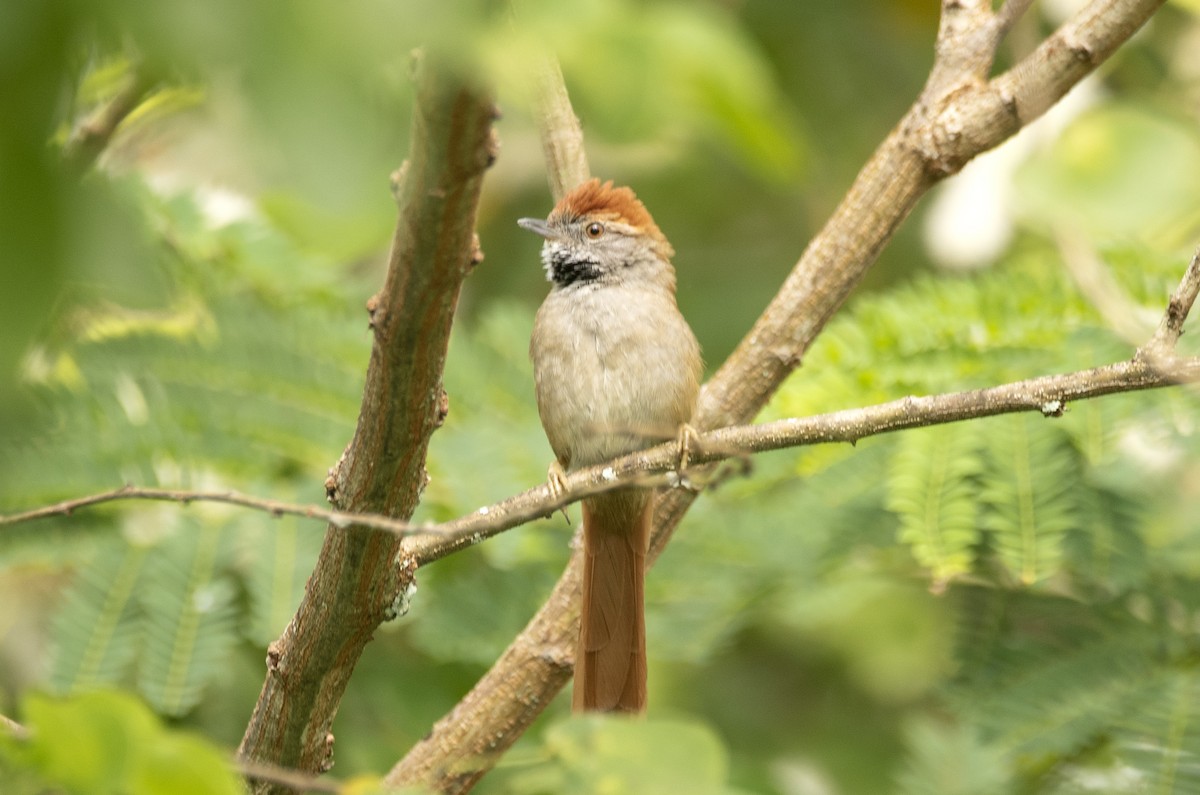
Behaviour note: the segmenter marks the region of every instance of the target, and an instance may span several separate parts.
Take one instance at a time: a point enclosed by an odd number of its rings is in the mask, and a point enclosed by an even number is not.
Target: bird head
[[[647,210],[631,189],[593,179],[579,186],[562,198],[546,219],[523,218],[518,221],[519,226],[544,237],[542,258],[548,279],[558,288],[619,283],[632,281],[658,282],[674,288],[674,273],[669,261],[674,251]]]

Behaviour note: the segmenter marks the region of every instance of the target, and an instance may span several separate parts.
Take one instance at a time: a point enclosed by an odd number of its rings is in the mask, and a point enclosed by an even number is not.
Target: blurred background
[[[551,454],[537,422],[526,350],[534,311],[547,290],[535,240],[514,222],[552,206],[531,109],[530,68],[547,48],[559,55],[596,175],[634,186],[676,249],[680,302],[714,370],[741,339],[870,154],[918,94],[931,63],[938,3],[859,0],[655,2],[629,0],[287,3],[12,0],[0,15],[0,510],[9,512],[124,484],[221,489],[320,504],[324,477],[352,435],[370,342],[363,303],[381,286],[396,212],[388,180],[408,151],[413,48],[440,51],[496,89],[501,154],[486,181],[478,228],[486,259],[465,284],[446,374],[452,413],[433,441],[421,518],[448,519],[542,482]],[[1196,634],[1200,623],[1195,396],[1185,389],[1080,404],[1059,422],[1010,417],[834,447],[771,454],[696,506],[648,581],[652,712],[635,727],[572,721],[562,698],[481,785],[479,792],[1046,793],[1200,790]],[[1175,1],[1048,116],[932,192],[767,412],[798,416],[1123,360],[1150,334],[1200,235],[1200,6]],[[0,712],[20,717],[28,695],[116,687],[141,699],[172,727],[193,730],[223,750],[237,746],[262,681],[264,649],[293,615],[325,528],[218,506],[117,505],[0,531]],[[383,773],[463,695],[540,605],[566,560],[571,529],[561,516],[507,534],[428,568],[410,614],[381,629],[362,661],[338,716],[335,776]],[[1079,4],[1038,2],[1008,38],[998,69],[1023,56]],[[120,102],[131,108],[105,141],[89,135]]]

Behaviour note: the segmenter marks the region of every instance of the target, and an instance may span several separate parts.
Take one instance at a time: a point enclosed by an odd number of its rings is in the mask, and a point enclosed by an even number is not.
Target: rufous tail
[[[636,713],[644,711],[646,704],[646,664],[643,584],[651,514],[651,502],[647,491],[614,491],[585,500],[583,504],[584,543],[582,616],[574,679],[573,710],[578,711],[614,711]]]

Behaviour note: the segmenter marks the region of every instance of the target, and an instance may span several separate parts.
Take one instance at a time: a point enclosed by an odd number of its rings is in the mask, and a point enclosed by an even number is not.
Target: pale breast
[[[590,285],[585,288],[553,291],[537,314],[531,346],[539,412],[555,455],[566,467],[580,467],[673,438],[694,411],[701,367],[698,344],[668,291],[616,285]]]

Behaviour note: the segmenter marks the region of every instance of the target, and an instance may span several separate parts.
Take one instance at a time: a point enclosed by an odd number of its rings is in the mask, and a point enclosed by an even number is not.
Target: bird
[[[595,464],[674,438],[680,439],[681,467],[689,423],[695,411],[703,366],[698,340],[677,307],[673,249],[634,190],[591,178],[565,195],[545,219],[520,218],[518,225],[543,237],[541,259],[551,289],[536,314],[530,345],[538,413],[555,458],[549,473],[552,490],[566,471]],[[581,628],[577,645],[572,706],[575,712],[644,713],[647,703],[644,580],[653,492],[634,485],[583,499]]]

